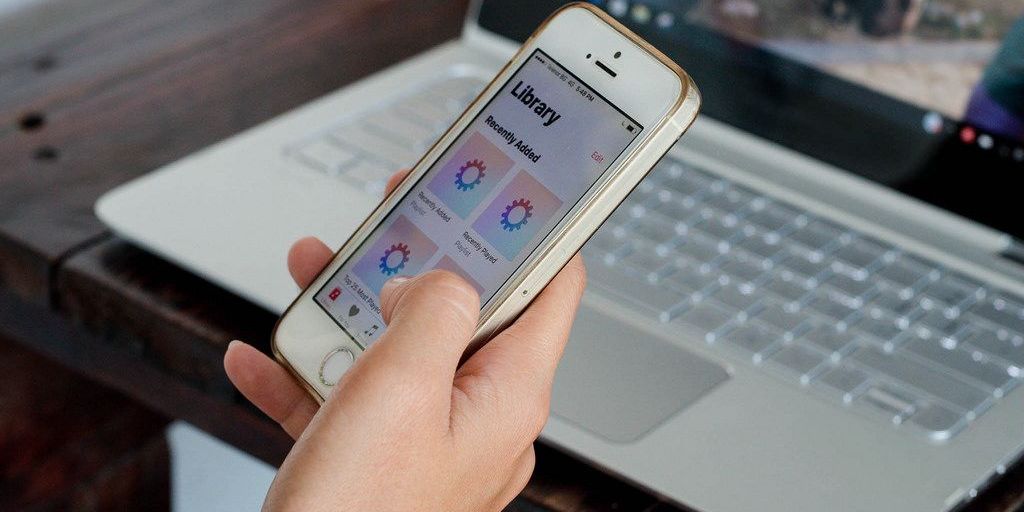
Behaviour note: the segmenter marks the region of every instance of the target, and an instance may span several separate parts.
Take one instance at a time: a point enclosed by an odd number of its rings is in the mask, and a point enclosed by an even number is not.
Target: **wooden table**
[[[236,393],[222,371],[221,358],[228,339],[243,338],[266,350],[273,315],[110,235],[91,213],[95,198],[112,187],[322,95],[458,34],[466,0],[58,0],[0,19],[0,373],[0,509],[63,510],[124,509],[167,510],[167,448],[161,431],[170,419],[181,418],[272,464],[281,463],[291,440]],[[540,443],[536,475],[510,511],[680,510],[652,496]],[[972,510],[1009,511],[1024,501],[1024,471],[1017,468],[971,506]]]

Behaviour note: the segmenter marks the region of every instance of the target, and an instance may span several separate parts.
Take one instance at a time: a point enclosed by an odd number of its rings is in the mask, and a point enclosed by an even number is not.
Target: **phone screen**
[[[460,275],[477,290],[484,306],[644,128],[545,53],[539,49],[535,51],[365,241],[315,295],[314,300],[359,346],[366,348],[384,332],[379,296],[385,281],[396,276],[411,276],[432,269],[445,269]]]

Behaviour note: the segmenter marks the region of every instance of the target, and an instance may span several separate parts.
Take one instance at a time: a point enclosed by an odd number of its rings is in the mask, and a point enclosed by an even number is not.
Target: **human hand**
[[[396,510],[463,511],[500,510],[523,489],[534,467],[533,443],[547,419],[554,372],[564,348],[585,281],[585,270],[578,255],[558,275],[514,323],[458,366],[479,319],[479,296],[464,280],[449,272],[434,271],[400,282],[390,281],[381,293],[382,309],[388,328],[378,341],[360,356],[321,408],[287,371],[259,351],[241,342],[232,342],[225,357],[226,371],[239,390],[297,440],[276,478],[265,503],[265,510]],[[333,253],[317,239],[303,239],[296,243],[289,255],[289,269],[299,286],[305,287],[331,258]],[[397,174],[388,185],[390,190],[403,176]]]

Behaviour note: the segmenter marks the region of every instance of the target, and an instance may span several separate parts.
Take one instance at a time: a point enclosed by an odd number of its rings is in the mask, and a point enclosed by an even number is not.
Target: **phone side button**
[[[355,359],[354,355],[350,350],[339,347],[328,353],[324,358],[319,370],[319,379],[321,383],[327,386],[334,386],[352,365]]]

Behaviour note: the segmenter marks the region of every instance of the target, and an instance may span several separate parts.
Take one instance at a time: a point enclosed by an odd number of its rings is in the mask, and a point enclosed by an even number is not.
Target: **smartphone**
[[[358,355],[385,332],[378,295],[387,279],[443,268],[462,276],[481,296],[481,318],[469,351],[473,351],[515,318],[571,258],[694,121],[701,101],[696,85],[678,65],[596,7],[579,2],[557,10],[536,31],[462,115],[340,249],[331,262],[283,314],[272,337],[273,352],[317,400],[323,400]]]

